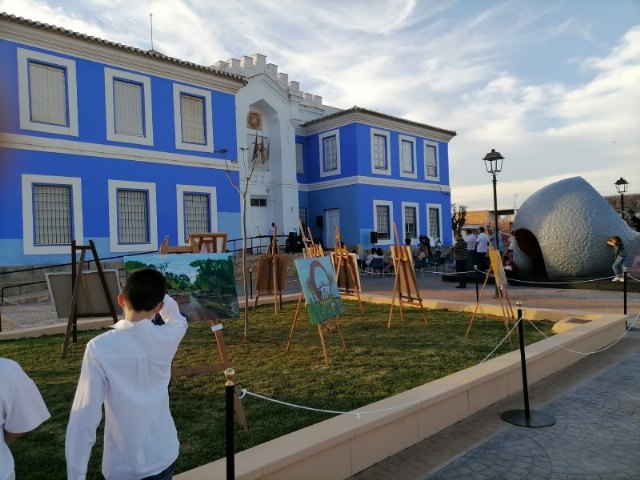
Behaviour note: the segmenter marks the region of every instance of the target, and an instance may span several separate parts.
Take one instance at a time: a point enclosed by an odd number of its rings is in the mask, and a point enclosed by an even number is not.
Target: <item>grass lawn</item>
[[[386,328],[389,305],[365,304],[365,314],[360,314],[357,302],[345,301],[346,313],[338,320],[349,350],[344,353],[337,333],[325,333],[331,365],[325,366],[317,328],[311,325],[306,309],[302,308],[290,354],[284,352],[295,308],[295,302],[285,304],[282,312],[276,318],[272,305],[260,306],[253,316],[249,327],[250,339],[244,342],[242,319],[225,322],[224,336],[239,382],[250,391],[287,402],[322,409],[348,411],[409,389],[478,363],[502,340],[506,332],[500,318],[477,316],[469,339],[463,338],[471,314],[441,310],[428,310],[429,326],[425,327],[417,309],[405,309],[405,320],[401,321],[396,307],[391,329]],[[96,335],[95,332],[79,332],[77,344],[71,344],[66,360],[60,360],[62,336],[0,342],[0,356],[17,360],[38,386],[52,415],[41,427],[15,442],[11,448],[17,463],[16,474],[19,479],[65,479],[64,436],[86,342]],[[171,408],[181,442],[181,452],[176,467],[178,473],[212,461],[224,456],[224,375],[215,372],[174,380],[170,386]],[[283,406],[246,396],[243,403],[249,426],[248,430],[237,429],[236,450],[240,451],[325,419],[331,415]],[[208,324],[192,324],[178,351],[174,366],[182,367],[219,362],[218,351]],[[101,478],[102,434],[101,429],[91,457],[89,478]],[[530,327],[526,332],[526,343],[538,342],[543,336]],[[517,349],[517,332],[511,345],[506,341],[495,355]],[[553,322],[537,322],[541,330],[550,336]]]

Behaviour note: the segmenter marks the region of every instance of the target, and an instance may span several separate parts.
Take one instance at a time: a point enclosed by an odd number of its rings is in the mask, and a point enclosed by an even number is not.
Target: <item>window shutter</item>
[[[182,94],[180,96],[181,121],[182,135],[183,142],[205,145],[206,141],[204,113],[204,98],[195,96]]]
[[[114,131],[118,134],[143,137],[145,135],[143,115],[143,85],[119,80],[114,80]]]
[[[67,103],[66,70],[62,68],[30,61],[29,66],[29,85],[31,121],[51,124],[68,126]]]

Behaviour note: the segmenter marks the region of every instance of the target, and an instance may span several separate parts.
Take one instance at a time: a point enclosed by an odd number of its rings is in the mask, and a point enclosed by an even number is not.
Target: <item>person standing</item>
[[[465,272],[467,267],[467,243],[463,239],[460,233],[457,232],[453,235],[456,241],[453,248],[453,258],[455,261],[456,269],[458,280],[458,284],[455,288],[466,288],[467,281]]]
[[[467,247],[467,271],[473,271],[476,260],[476,255],[477,237],[473,230],[469,229],[465,230],[466,235],[465,240]],[[480,268],[479,264],[477,268]]]
[[[614,258],[614,262],[612,266],[615,275],[612,281],[624,281],[623,272],[623,267],[626,257],[626,253],[622,239],[618,236],[612,236],[607,240],[607,244],[613,247]]]
[[[476,256],[476,264],[478,267],[478,269],[483,271],[487,269],[488,240],[484,227],[479,227],[479,233],[477,237]]]
[[[13,457],[7,443],[12,442],[26,433],[33,430],[49,418],[50,414],[34,382],[30,379],[17,362],[6,358],[0,358],[0,480],[11,480],[15,478],[15,465]]]
[[[155,480],[172,479],[174,463],[179,454],[179,441],[169,406],[168,386],[171,376],[171,364],[179,344],[187,330],[186,318],[180,314],[177,303],[165,292],[166,281],[162,273],[153,269],[145,268],[132,272],[117,300],[124,312],[124,318],[114,325],[113,329],[90,340],[86,346],[77,387],[66,432],[65,448],[68,480],[86,479],[89,458],[96,436],[96,430],[101,420],[103,405],[105,413],[104,444],[102,472],[106,479],[143,479],[150,476]],[[154,325],[151,320],[159,312],[166,324],[160,326]]]

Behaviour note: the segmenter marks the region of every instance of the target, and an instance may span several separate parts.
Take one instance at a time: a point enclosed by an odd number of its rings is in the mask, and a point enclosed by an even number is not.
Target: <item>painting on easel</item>
[[[340,297],[340,294],[331,262],[330,257],[320,257],[316,258],[307,258],[294,260],[305,299],[311,319],[313,325],[319,324],[327,320],[334,319],[344,312],[344,306]]]
[[[129,256],[124,259],[126,274],[140,268],[153,268],[162,272],[168,282],[170,294],[175,297],[180,306],[181,311],[189,321],[201,320],[221,320],[238,317],[239,311],[235,279],[235,274],[232,256],[226,253],[210,254],[190,254],[158,254]]]

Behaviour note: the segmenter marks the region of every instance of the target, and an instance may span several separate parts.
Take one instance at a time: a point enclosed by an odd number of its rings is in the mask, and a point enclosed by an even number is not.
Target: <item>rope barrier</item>
[[[582,352],[569,349],[553,341],[552,337],[549,337],[542,332],[534,323],[529,320],[528,321],[536,330],[557,347],[562,349],[568,352],[587,356],[596,353],[600,353],[607,350],[615,345],[622,340],[633,327],[640,317],[640,312],[636,316],[636,317],[626,329],[624,333],[620,337],[610,344],[598,350],[587,352]]]
[[[279,400],[252,392],[246,388],[242,388],[240,398],[244,398],[247,395],[252,396],[259,399],[286,406],[321,413],[355,415],[358,419],[363,415],[383,413],[389,412],[413,406],[422,402],[424,398],[419,399],[406,403],[382,409],[359,411],[341,411],[315,408],[291,403]],[[473,372],[469,371],[472,367],[468,367],[466,372],[463,373],[450,384],[445,384],[433,394],[435,395],[439,394],[448,388],[461,384]],[[494,348],[491,352],[484,357],[476,366],[483,364],[496,352],[509,337],[517,327],[518,323],[522,320],[518,320],[510,330]]]

